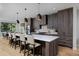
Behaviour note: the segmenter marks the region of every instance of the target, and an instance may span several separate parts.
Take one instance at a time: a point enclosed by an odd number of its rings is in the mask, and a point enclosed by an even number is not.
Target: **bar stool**
[[[12,37],[11,42],[10,40],[11,43],[12,48],[14,46],[16,37],[15,38],[15,33],[11,33]]]
[[[15,49],[16,49],[18,45],[20,48],[20,36],[15,35],[15,38],[16,36],[14,43]]]
[[[28,44],[26,43],[27,41],[27,37],[26,39],[24,34],[20,34],[20,54],[23,49],[25,51],[23,52],[25,57],[25,53],[29,51],[26,51]]]
[[[32,35],[28,35],[27,38],[27,43],[29,44],[27,50],[30,51],[28,53],[29,56],[31,53],[29,53],[31,50],[32,52],[32,53],[34,56],[36,51],[37,51],[36,47],[37,48],[41,46],[41,44],[35,42],[34,39]],[[37,50],[39,51],[40,49]],[[38,53],[39,53],[39,52],[38,52]]]

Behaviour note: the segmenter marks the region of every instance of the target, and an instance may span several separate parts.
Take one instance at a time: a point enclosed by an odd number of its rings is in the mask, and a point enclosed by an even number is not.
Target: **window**
[[[7,32],[8,31],[15,32],[16,28],[16,24],[14,23],[6,23],[2,22],[1,25],[1,32]]]

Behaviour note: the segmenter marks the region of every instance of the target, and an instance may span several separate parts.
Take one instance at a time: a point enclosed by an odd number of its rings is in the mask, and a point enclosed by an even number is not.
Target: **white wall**
[[[77,9],[74,5],[73,10],[73,50],[77,50]]]
[[[77,49],[79,49],[79,9],[77,9]]]
[[[77,38],[79,41],[79,10],[77,10]]]

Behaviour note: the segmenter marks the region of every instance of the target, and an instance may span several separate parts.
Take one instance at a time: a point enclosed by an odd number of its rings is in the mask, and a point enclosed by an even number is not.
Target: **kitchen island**
[[[60,36],[56,36],[46,35],[36,34],[32,34],[32,35],[34,39],[39,41],[44,42],[44,46],[42,46],[42,55],[45,56],[56,56],[58,52],[58,48],[57,41],[59,37]],[[27,37],[27,36],[26,35],[26,37]]]
[[[59,37],[59,36],[46,35],[38,34],[31,34],[35,40],[37,40],[44,43],[44,45],[42,47],[42,56],[56,56],[58,52],[58,48],[57,41]],[[16,34],[16,36],[19,36],[19,34]],[[28,35],[25,35],[26,39]]]

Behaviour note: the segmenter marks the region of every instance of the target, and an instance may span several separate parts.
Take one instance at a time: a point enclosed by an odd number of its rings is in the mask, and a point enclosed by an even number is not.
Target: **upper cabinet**
[[[57,13],[49,15],[48,16],[48,28],[52,29],[53,28],[57,29]]]
[[[57,17],[58,15],[58,28],[59,34],[62,34],[68,36],[72,36],[73,32],[73,10],[74,9],[70,8],[68,9],[67,9],[59,11]]]
[[[71,8],[71,10],[70,8],[68,12],[69,14],[69,18],[68,23],[69,21],[68,29],[69,31],[68,32],[72,37],[73,35],[73,8]]]
[[[68,8],[70,9],[67,9],[59,11],[56,13],[49,15],[48,16],[48,28],[52,28],[50,29],[55,28],[58,32],[59,34],[68,36],[72,36],[73,32],[73,8]]]

